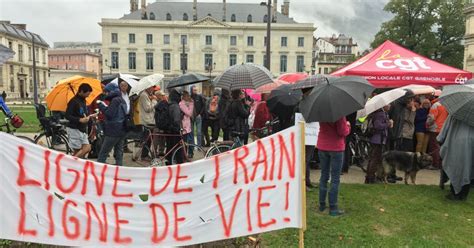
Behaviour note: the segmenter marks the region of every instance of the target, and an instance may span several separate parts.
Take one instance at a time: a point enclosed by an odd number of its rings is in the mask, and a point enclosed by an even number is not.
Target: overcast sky
[[[118,18],[129,12],[129,0],[0,0],[0,20],[9,20],[14,23],[26,23],[28,30],[39,34],[52,46],[54,41],[88,41],[92,42],[101,41],[101,30],[98,24],[101,18]],[[290,14],[296,21],[314,23],[317,28],[315,35],[318,37],[341,33],[351,36],[359,43],[361,50],[367,48],[380,27],[381,23],[391,18],[391,15],[383,11],[384,6],[389,0],[290,0]],[[227,0],[227,2],[236,2],[259,3],[263,0]],[[219,0],[198,0],[198,2],[219,2]],[[278,5],[282,4],[284,0],[278,0]],[[148,4],[156,1],[148,0]]]

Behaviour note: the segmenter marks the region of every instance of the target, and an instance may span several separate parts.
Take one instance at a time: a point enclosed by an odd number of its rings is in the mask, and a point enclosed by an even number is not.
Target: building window
[[[187,45],[187,35],[181,35],[181,45]]]
[[[212,36],[210,35],[206,35],[205,38],[205,44],[208,45],[212,45]]]
[[[254,41],[254,37],[252,36],[248,36],[247,39],[247,46],[253,46]]]
[[[304,47],[304,37],[298,37],[298,47]]]
[[[265,53],[263,56],[263,66],[266,66],[267,57]]]
[[[281,37],[281,47],[287,47],[287,37]]]
[[[265,47],[267,43],[267,38],[265,35],[264,39],[264,43],[263,46]]]
[[[254,63],[254,55],[252,54],[247,54],[246,57],[246,63]]]
[[[129,42],[130,44],[135,43],[135,34],[131,33],[129,35]]]
[[[42,56],[43,64],[47,63],[46,62],[46,50],[44,49],[40,50],[42,51]]]
[[[168,34],[164,34],[163,39],[163,43],[166,44],[170,44],[170,35]]]
[[[236,22],[236,18],[235,14],[232,14],[231,17],[231,22]]]
[[[153,53],[146,53],[146,69],[148,70],[152,70],[154,69],[153,58]]]
[[[150,20],[155,20],[155,14],[152,12],[150,12]]]
[[[129,69],[131,70],[135,70],[136,68],[136,53],[134,52],[129,52]]]
[[[348,54],[352,54],[352,47],[350,46],[347,47],[347,52]]]
[[[237,62],[237,55],[235,54],[230,54],[229,57],[229,66],[232,66],[236,64]]]
[[[14,66],[12,65],[10,65],[10,75],[13,75],[14,73]]]
[[[210,68],[212,68],[213,62],[213,54],[205,54],[204,59],[204,69],[209,71]]]
[[[232,46],[236,46],[237,44],[237,36],[230,36],[230,45]]]
[[[44,86],[44,85],[47,80],[46,71],[43,71],[43,80],[41,84]]]
[[[8,45],[11,50],[15,50],[13,49],[13,45],[12,41],[8,41]]]
[[[119,67],[119,56],[118,52],[112,52],[111,55],[111,68],[114,69],[118,69]]]
[[[247,22],[252,22],[252,15],[248,15],[247,20]]]
[[[38,62],[39,62],[39,48],[36,48],[35,51],[35,61]]]
[[[287,72],[287,55],[281,55],[280,58],[280,72]]]
[[[321,74],[322,70],[321,71],[322,68],[320,66],[318,70],[319,74]]]
[[[19,44],[18,47],[18,60],[19,62],[23,62],[23,46]]]
[[[116,33],[112,33],[111,36],[111,42],[114,43],[118,43],[118,34]]]
[[[183,21],[188,21],[189,18],[188,17],[187,13],[184,13],[183,16]]]
[[[181,53],[180,56],[181,59],[180,64],[180,68],[182,71],[186,71],[187,69],[188,54],[186,53]]]
[[[163,70],[165,70],[169,71],[171,68],[171,57],[170,53],[164,53],[163,56]]]
[[[304,72],[305,68],[304,61],[304,56],[300,55],[298,55],[297,58],[297,65],[296,63],[297,72]]]
[[[268,19],[268,15],[265,14],[263,18],[263,22],[266,23],[267,23]]]
[[[329,68],[325,67],[327,68],[324,68],[324,74],[329,74]]]
[[[171,21],[172,19],[171,14],[169,13],[166,14],[166,19],[167,21]]]
[[[146,36],[146,40],[147,44],[152,44],[153,42],[153,35],[151,34],[147,34]]]
[[[28,46],[28,60],[31,61],[32,61],[32,47],[30,46]],[[57,61],[59,61],[59,57],[57,57]]]

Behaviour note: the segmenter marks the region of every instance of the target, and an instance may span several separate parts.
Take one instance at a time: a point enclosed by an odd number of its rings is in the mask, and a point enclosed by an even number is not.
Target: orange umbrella
[[[101,85],[100,80],[76,75],[59,81],[58,82],[45,98],[48,109],[52,111],[66,111],[67,105],[70,100],[75,96],[78,91],[79,86],[84,83],[88,84],[92,87],[93,91],[86,100],[86,104],[89,105],[93,102],[94,99],[102,93],[102,89]]]

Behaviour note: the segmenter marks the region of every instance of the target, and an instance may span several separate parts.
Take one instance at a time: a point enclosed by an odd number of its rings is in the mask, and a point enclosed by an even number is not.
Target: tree
[[[463,12],[465,2],[462,0],[391,0],[384,8],[384,10],[391,13],[395,16],[390,20],[382,24],[380,31],[377,33],[371,45],[374,49],[387,40],[391,40],[413,51],[425,56],[458,68],[462,68],[464,47],[461,43],[465,32],[465,18]]]

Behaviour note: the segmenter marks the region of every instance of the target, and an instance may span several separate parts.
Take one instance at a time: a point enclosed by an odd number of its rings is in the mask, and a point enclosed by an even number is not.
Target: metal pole
[[[36,57],[35,52],[36,54],[35,42],[35,38],[33,34],[32,35],[32,41],[33,65],[33,85],[34,93],[33,91],[34,97],[34,103],[37,104],[38,104],[38,88],[37,83],[36,66]]]
[[[271,23],[272,19],[271,10],[271,5],[272,1],[270,0],[268,0],[267,7],[267,29],[266,52],[266,60],[265,67],[269,70],[271,71],[270,65],[271,65],[270,47],[271,33]]]

